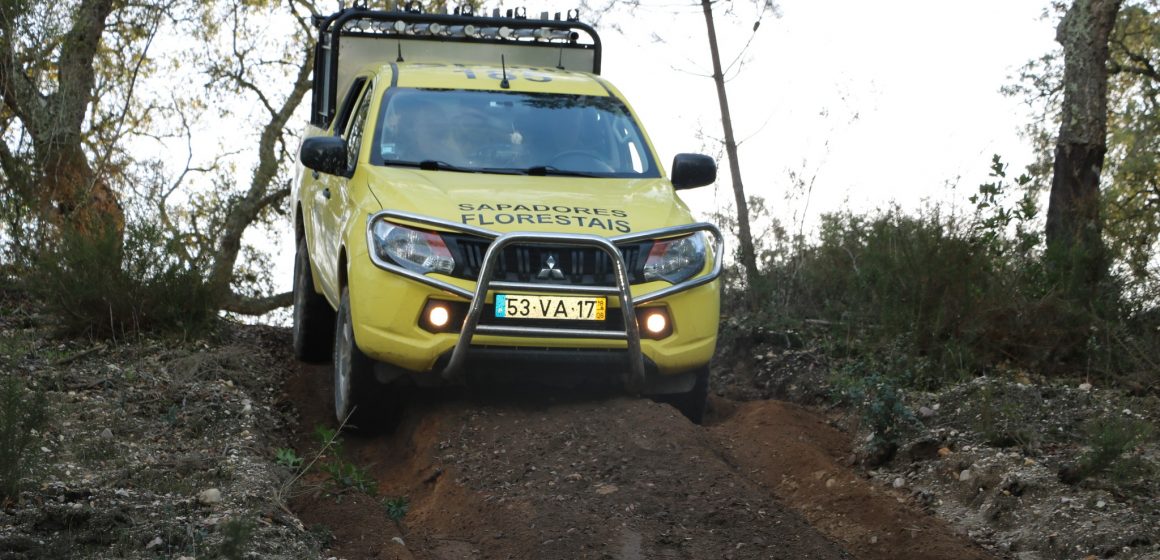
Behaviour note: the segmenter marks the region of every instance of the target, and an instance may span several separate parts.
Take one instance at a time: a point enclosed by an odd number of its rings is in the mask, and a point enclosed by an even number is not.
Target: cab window
[[[368,84],[365,91],[351,120],[349,127],[345,136],[347,143],[347,166],[348,170],[353,170],[358,160],[359,150],[361,146],[368,112],[373,93],[373,84]]]

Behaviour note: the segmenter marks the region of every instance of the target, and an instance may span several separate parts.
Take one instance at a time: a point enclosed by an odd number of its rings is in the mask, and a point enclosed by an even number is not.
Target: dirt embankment
[[[343,558],[871,558],[984,558],[988,557],[931,516],[921,513],[889,491],[876,488],[841,462],[849,453],[848,436],[827,425],[824,419],[800,408],[774,402],[716,403],[726,413],[707,428],[692,425],[669,406],[615,395],[520,394],[500,396],[437,395],[424,397],[406,411],[401,427],[390,435],[345,438],[346,460],[368,467],[378,482],[380,496],[407,496],[411,508],[399,524],[391,522],[378,499],[337,499],[322,489],[300,495],[291,505],[307,525],[324,524],[334,535],[332,553]],[[315,425],[332,423],[327,402],[331,372],[325,367],[304,367],[287,382],[289,398],[300,411],[299,445],[304,453],[312,446]]]

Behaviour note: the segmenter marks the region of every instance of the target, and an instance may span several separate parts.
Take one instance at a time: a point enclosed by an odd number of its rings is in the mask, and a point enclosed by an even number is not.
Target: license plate
[[[554,296],[497,294],[495,298],[495,317],[500,318],[579,320],[604,321],[606,313],[606,297]]]

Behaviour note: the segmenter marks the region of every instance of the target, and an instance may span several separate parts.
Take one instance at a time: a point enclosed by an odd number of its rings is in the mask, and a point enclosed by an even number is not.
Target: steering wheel
[[[549,165],[564,170],[584,172],[603,172],[610,173],[615,171],[603,158],[594,152],[583,150],[568,150],[559,153],[551,158]]]

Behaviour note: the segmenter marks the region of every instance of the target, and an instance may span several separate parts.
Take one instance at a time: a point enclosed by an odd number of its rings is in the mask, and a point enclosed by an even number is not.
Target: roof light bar
[[[418,36],[460,38],[478,38],[482,39],[537,42],[576,42],[580,35],[575,31],[545,27],[516,29],[507,26],[487,27],[478,27],[472,24],[454,25],[445,25],[437,22],[423,23],[409,23],[403,20],[389,21],[371,21],[359,19],[353,19],[342,24],[343,32],[349,34]]]

